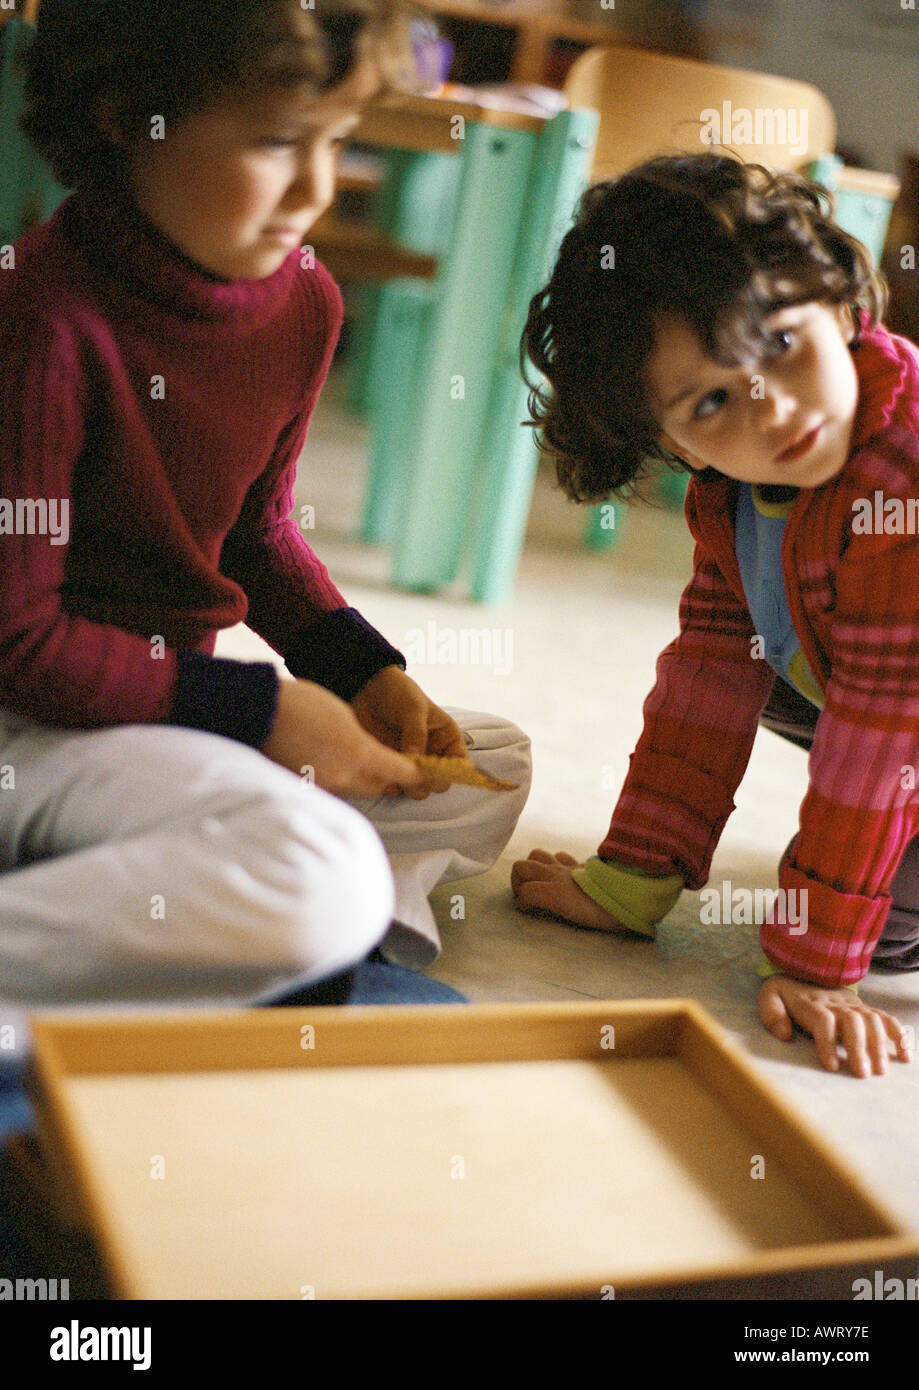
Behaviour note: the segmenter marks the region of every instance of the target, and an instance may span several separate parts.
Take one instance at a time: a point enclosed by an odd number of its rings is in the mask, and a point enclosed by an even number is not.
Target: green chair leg
[[[496,382],[489,404],[490,417],[483,456],[491,466],[486,473],[479,502],[477,525],[473,529],[473,569],[471,579],[471,594],[475,601],[493,604],[504,602],[512,589],[526,528],[539,456],[533,431],[522,427],[519,421],[520,383],[505,370]]]
[[[625,517],[625,508],[618,504],[610,501],[591,507],[587,516],[584,533],[584,543],[588,548],[599,551],[607,551],[613,548],[619,540]]]
[[[893,205],[891,199],[882,193],[842,188],[838,187],[840,173],[845,165],[839,155],[826,155],[815,160],[807,169],[808,176],[832,191],[835,199],[835,220],[842,229],[862,242],[869,250],[876,264],[880,264]]]
[[[380,286],[376,284],[365,284],[352,287],[353,301],[356,310],[352,335],[348,349],[347,368],[342,401],[346,409],[357,415],[366,415],[368,411],[368,397],[373,376],[372,357],[374,352],[379,311]]]
[[[18,120],[24,106],[25,69],[24,59],[37,31],[15,15],[0,29],[0,169],[0,245],[12,244],[31,226],[48,219],[69,192],[55,180],[53,172],[18,128]]]
[[[373,223],[401,245],[438,257],[442,255],[453,219],[461,162],[452,154],[390,150],[385,155],[386,173],[372,211]],[[366,286],[362,288],[346,393],[347,404],[357,412],[373,416],[377,404],[388,397],[390,360],[380,350],[379,338],[387,335],[387,329],[380,317],[391,307],[380,286]],[[400,283],[425,284],[413,281]]]
[[[421,376],[409,477],[404,494],[400,537],[394,561],[393,582],[405,588],[431,590],[454,580],[466,542],[469,513],[515,252],[536,141],[535,133],[468,123],[465,129],[457,210],[442,267]]]
[[[683,472],[676,472],[668,468],[663,468],[659,474],[657,483],[659,495],[667,504],[677,510],[683,510],[690,474]]]
[[[627,510],[623,505],[610,501],[591,508],[585,522],[583,541],[587,548],[600,551],[610,550],[617,544],[626,523]],[[682,511],[690,474],[671,471],[667,468],[660,468],[653,480],[654,486],[661,501],[670,508]]]
[[[534,151],[525,201],[525,214],[520,222],[494,378],[476,471],[479,479],[470,529],[473,555],[472,596],[480,602],[504,602],[511,592],[525,533],[538,457],[533,430],[524,427],[529,389],[520,374],[519,343],[532,294],[544,283],[588,177],[598,119],[593,111],[574,110],[561,113],[545,126]]]
[[[401,508],[406,489],[419,396],[424,389],[422,374],[433,309],[433,297],[430,287],[418,281],[394,281],[380,292],[378,320],[373,338],[373,351],[381,361],[369,363],[378,398],[373,409],[373,426],[369,470],[361,528],[362,539],[377,543],[393,543],[399,536]],[[385,380],[387,390],[380,389]]]

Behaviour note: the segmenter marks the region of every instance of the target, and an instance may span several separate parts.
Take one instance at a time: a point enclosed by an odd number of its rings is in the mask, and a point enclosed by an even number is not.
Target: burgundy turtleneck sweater
[[[190,260],[147,220],[126,190],[105,197],[77,191],[44,223],[15,243],[15,266],[0,271],[0,706],[44,723],[74,727],[164,721],[215,732],[258,746],[267,738],[276,710],[278,678],[274,665],[223,660],[212,655],[218,630],[244,620],[282,656],[293,675],[319,682],[348,700],[382,666],[405,661],[343,598],[290,516],[297,459],[340,331],[343,302],[324,267],[302,268],[298,250],[264,280],[225,281]]]

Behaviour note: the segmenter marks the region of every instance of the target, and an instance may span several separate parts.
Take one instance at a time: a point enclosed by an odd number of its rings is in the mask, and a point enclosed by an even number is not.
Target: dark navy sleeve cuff
[[[273,663],[249,662],[220,658],[193,651],[179,651],[178,656],[178,674],[172,714],[166,722],[217,734],[259,748],[265,743],[273,726],[277,708],[280,675]]]
[[[387,666],[395,665],[405,669],[405,657],[395,648],[353,608],[340,608],[324,615],[307,629],[292,648],[283,653],[288,668],[293,676],[321,684],[346,701],[352,699],[377,672]]]

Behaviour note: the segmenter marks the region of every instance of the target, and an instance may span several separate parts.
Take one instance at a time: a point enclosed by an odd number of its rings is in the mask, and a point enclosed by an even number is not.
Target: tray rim
[[[810,1177],[808,1199],[820,1206],[825,1195],[818,1166],[880,1231],[756,1253],[742,1259],[648,1272],[619,1281],[614,1287],[627,1294],[676,1284],[704,1288],[706,1284],[848,1267],[862,1261],[919,1259],[919,1234],[883,1203],[844,1157],[752,1063],[702,1005],[691,999],[544,1001],[482,1004],[135,1011],[122,1015],[106,1010],[70,1014],[36,1013],[29,1020],[34,1045],[27,1078],[39,1124],[41,1140],[96,1242],[116,1297],[139,1300],[150,1296],[141,1291],[107,1210],[103,1184],[88,1162],[92,1137],[86,1133],[66,1088],[73,1076],[150,1074],[154,1072],[279,1069],[285,1062],[252,1060],[243,1068],[216,1055],[204,1062],[183,1052],[167,1064],[141,1068],[120,1055],[115,1066],[82,1068],[65,1054],[83,1039],[115,1030],[133,1040],[166,1034],[174,1046],[190,1033],[199,1040],[216,1029],[270,1038],[282,1024],[285,1031],[319,1022],[343,1040],[364,1036],[383,1025],[395,1035],[424,1034],[430,1025],[441,1051],[454,1023],[494,1045],[494,1025],[509,1024],[520,1033],[531,1023],[571,1031],[578,1023],[655,1024],[666,1045],[630,1055],[675,1058],[753,1135],[751,1120],[730,1098],[731,1087],[739,1085],[764,1124],[777,1119],[785,1135],[779,1153],[791,1134],[798,1151],[796,1160]],[[411,1057],[398,1061],[381,1054],[326,1061],[313,1056],[291,1058],[288,1067],[323,1066],[423,1065],[518,1060],[502,1054],[474,1057]],[[471,1295],[477,1298],[597,1297],[599,1288],[612,1283],[609,1272],[598,1282],[550,1286],[539,1280]],[[714,1086],[687,1050],[709,1049],[723,1066],[730,1084]],[[445,1286],[422,1295],[435,1300],[471,1296]],[[415,1292],[352,1297],[418,1298]],[[779,1162],[792,1181],[800,1177],[781,1155]],[[615,1063],[616,1048],[596,1058]]]

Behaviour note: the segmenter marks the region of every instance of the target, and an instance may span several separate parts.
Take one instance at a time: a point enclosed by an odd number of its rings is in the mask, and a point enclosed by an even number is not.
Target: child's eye
[[[302,136],[266,136],[259,141],[260,145],[267,148],[280,149],[292,148],[300,145]],[[349,134],[339,134],[328,138],[327,143],[333,147],[339,147],[347,143],[351,138]]]
[[[703,419],[711,417],[721,406],[727,398],[727,391],[719,388],[708,393],[699,401],[693,413],[695,419]]]
[[[775,330],[770,336],[772,350],[776,354],[780,354],[790,349],[794,342],[794,331],[790,328]]]

